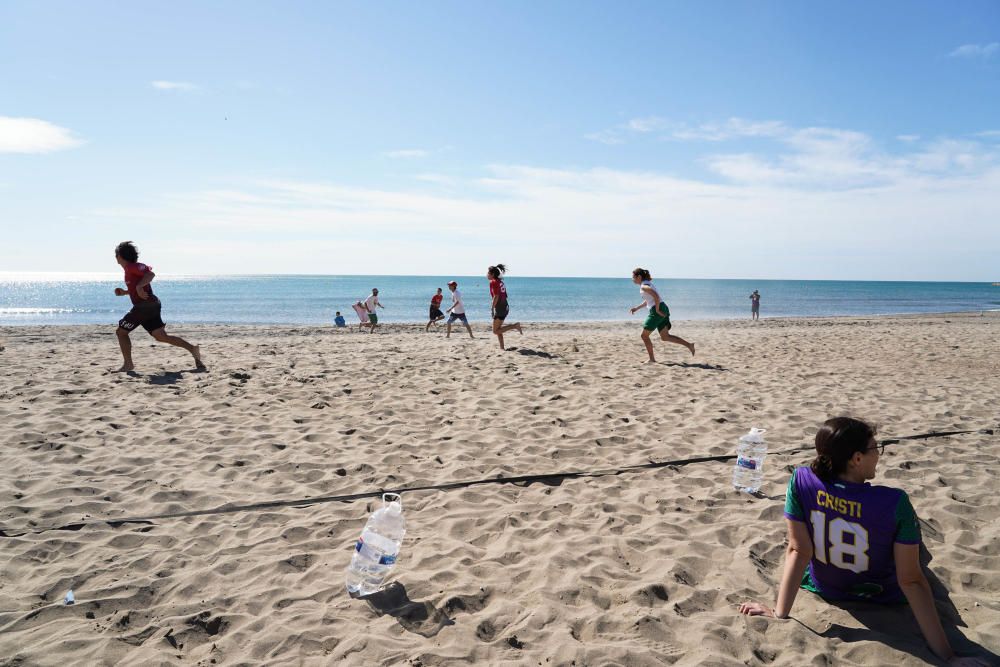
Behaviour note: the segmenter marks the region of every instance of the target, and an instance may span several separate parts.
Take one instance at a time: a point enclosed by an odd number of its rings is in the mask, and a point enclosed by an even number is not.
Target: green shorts
[[[369,321],[372,325],[377,324],[378,320],[377,315],[374,313],[369,313],[368,315]]]
[[[671,326],[669,315],[669,309],[665,303],[661,302],[658,307],[651,308],[647,316],[643,325],[644,329],[650,331],[654,330],[661,331],[664,329],[670,330]],[[666,315],[660,314],[660,310],[664,311]]]

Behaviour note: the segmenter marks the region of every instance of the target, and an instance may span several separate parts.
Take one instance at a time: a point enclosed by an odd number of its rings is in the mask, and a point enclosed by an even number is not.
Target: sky
[[[159,274],[352,274],[479,275],[489,263],[506,262],[514,276],[627,276],[636,265],[668,278],[721,278],[1000,281],[1000,2],[561,2],[59,2],[4,0],[0,13],[0,271],[114,271],[113,247],[130,239]]]

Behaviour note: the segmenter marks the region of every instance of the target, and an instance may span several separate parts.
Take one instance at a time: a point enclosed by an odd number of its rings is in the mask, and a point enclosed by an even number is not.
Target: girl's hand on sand
[[[127,291],[119,287],[116,287],[114,291],[115,295],[118,296],[123,296],[127,294]]]
[[[761,616],[774,617],[774,612],[768,607],[760,603],[752,602],[743,602],[739,608],[739,613],[750,616]]]

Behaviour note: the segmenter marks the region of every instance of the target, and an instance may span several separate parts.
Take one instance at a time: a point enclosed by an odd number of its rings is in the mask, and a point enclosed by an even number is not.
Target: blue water
[[[430,298],[439,285],[445,292],[444,308],[451,303],[446,283],[452,277],[383,276],[273,276],[217,276],[157,277],[152,286],[164,305],[163,318],[167,323],[328,324],[339,309],[350,324],[357,321],[350,304],[369,296],[372,287],[378,287],[385,310],[378,310],[382,322],[425,322]],[[985,283],[724,280],[687,280],[659,279],[655,281],[676,320],[746,318],[750,312],[749,293],[756,288],[761,292],[761,317],[865,315],[1000,310],[1000,287]],[[0,325],[77,324],[114,324],[131,307],[127,297],[115,297],[112,290],[123,283],[112,275],[86,278],[55,276],[0,276]],[[638,289],[628,278],[528,278],[512,276],[506,279],[511,307],[510,321],[641,321],[642,313],[630,317],[628,308],[639,303]],[[490,315],[488,285],[484,277],[457,277],[472,321],[487,321]]]

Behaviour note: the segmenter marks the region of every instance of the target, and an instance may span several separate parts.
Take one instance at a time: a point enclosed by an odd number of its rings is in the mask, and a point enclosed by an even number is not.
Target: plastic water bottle
[[[754,427],[747,434],[740,437],[736,452],[737,458],[733,474],[733,486],[738,490],[752,494],[758,492],[762,484],[763,470],[763,464],[767,454],[767,445],[763,436],[766,430]]]
[[[380,589],[396,562],[405,533],[405,523],[402,513],[401,497],[397,494],[387,493],[382,496],[383,505],[371,514],[357,542],[346,576],[346,585],[348,592],[354,596],[370,595]]]

